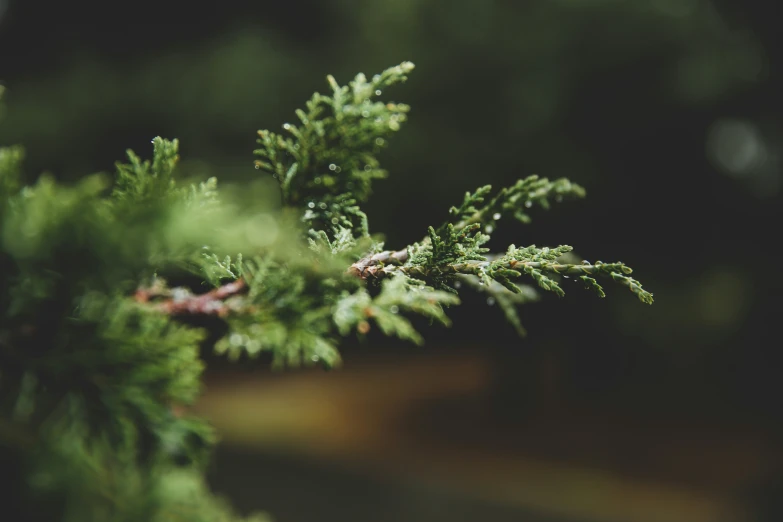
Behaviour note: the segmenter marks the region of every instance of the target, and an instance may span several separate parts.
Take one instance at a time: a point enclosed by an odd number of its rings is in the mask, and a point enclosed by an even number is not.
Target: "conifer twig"
[[[652,304],[652,295],[645,291],[636,280],[628,276],[632,273],[632,269],[623,263],[604,263],[599,261],[594,264],[567,264],[545,261],[520,261],[512,258],[499,261],[487,260],[455,263],[437,267],[438,275],[478,275],[490,268],[511,270],[531,275],[540,285],[547,284],[560,295],[559,287],[553,285],[551,280],[540,281],[536,274],[545,272],[568,276],[591,277],[596,275],[607,276],[626,287],[643,302]],[[365,280],[372,278],[380,278],[400,273],[419,278],[426,278],[432,275],[427,268],[419,265],[409,266],[402,265],[408,257],[406,249],[398,252],[386,251],[363,258],[350,267],[349,272]],[[590,279],[584,282],[589,285]]]

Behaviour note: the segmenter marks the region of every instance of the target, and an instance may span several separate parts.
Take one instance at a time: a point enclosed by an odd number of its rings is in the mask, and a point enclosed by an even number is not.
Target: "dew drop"
[[[321,358],[317,355],[313,355],[311,358],[311,361],[316,362],[318,362],[320,359]]]
[[[494,229],[492,225],[487,225],[485,228],[486,233],[488,234],[492,233]]]
[[[454,288],[456,288],[458,289],[462,287],[462,285],[461,281],[456,281],[454,284]]]
[[[319,205],[320,210],[321,209],[325,209],[327,208],[327,204],[323,202],[322,201]]]
[[[366,118],[370,116],[370,112],[366,110],[362,112],[362,116]]]
[[[338,224],[338,220],[335,216],[335,218],[332,218],[331,221],[332,224],[336,225]]]
[[[329,170],[334,171],[335,171],[337,167],[336,164],[333,163],[329,165]]]
[[[379,137],[380,138],[376,138],[375,142],[377,146],[382,146],[385,144],[385,140],[384,139]]]
[[[254,166],[256,170],[259,170],[260,169],[260,165],[257,164]]]
[[[367,164],[364,166],[364,170],[366,171],[370,171],[372,169],[371,165]]]
[[[342,167],[337,166],[335,170],[335,172],[340,173],[342,169],[340,168]]]
[[[316,177],[314,180],[314,183],[319,184],[323,183],[322,182],[321,178],[320,177]]]
[[[490,306],[494,305],[496,301],[495,298],[491,297],[490,296],[487,300],[487,304]]]
[[[377,96],[380,96],[382,93],[383,92],[379,89],[378,88],[375,92],[376,97]]]
[[[286,122],[283,126],[283,127],[285,130],[289,130],[291,127],[291,125],[287,123]]]
[[[394,314],[397,314],[399,311],[399,307],[396,305],[392,305],[390,308],[390,312]]]
[[[493,215],[493,219],[495,220],[499,220],[501,218],[501,214],[500,213],[496,213]]]
[[[309,202],[308,205],[308,207],[312,209],[313,208],[315,208],[315,203],[313,202]]]
[[[566,275],[564,275],[562,276],[566,279],[570,279],[570,276]]]
[[[529,200],[525,202],[525,207],[527,208],[531,208],[533,204],[532,201]]]

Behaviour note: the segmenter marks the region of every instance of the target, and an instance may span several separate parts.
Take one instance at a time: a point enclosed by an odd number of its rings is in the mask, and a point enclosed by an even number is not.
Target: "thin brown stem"
[[[160,288],[140,289],[135,293],[135,299],[139,302],[145,303],[156,297],[167,296],[165,300],[154,303],[155,307],[169,315],[209,315],[226,316],[230,310],[225,301],[230,297],[238,294],[245,290],[247,285],[244,279],[238,279],[214,289],[204,294],[196,295],[185,289],[176,289],[165,291]]]

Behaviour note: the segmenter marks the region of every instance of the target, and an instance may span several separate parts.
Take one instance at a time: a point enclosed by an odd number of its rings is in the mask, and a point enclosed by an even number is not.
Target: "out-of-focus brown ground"
[[[305,457],[347,466],[355,465],[387,476],[424,478],[463,495],[581,520],[628,522],[718,522],[750,520],[739,493],[781,466],[781,456],[774,442],[749,427],[714,425],[673,418],[631,418],[625,413],[598,412],[541,397],[541,406],[530,410],[523,425],[498,419],[482,398],[493,377],[489,361],[473,353],[449,357],[418,357],[405,361],[355,361],[338,372],[296,371],[278,374],[214,374],[208,379],[207,390],[195,411],[211,419],[226,444]]]

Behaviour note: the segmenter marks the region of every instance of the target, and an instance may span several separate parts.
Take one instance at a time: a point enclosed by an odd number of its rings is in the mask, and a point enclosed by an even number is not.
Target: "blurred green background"
[[[24,143],[30,180],[45,170],[66,181],[111,168],[128,147],[148,156],[152,136],[179,137],[185,173],[243,183],[257,178],[251,155],[257,128],[278,129],[315,90],[326,91],[326,73],[345,83],[359,71],[371,74],[407,59],[418,65],[409,81],[384,95],[412,106],[411,118],[384,156],[392,177],[379,183],[367,209],[372,231],[384,233],[389,248],[399,248],[422,237],[465,192],[481,184],[506,185],[525,175],[566,176],[588,188],[588,199],[535,215],[532,226],[500,226],[491,246],[572,244],[585,259],[628,262],[657,299],[650,309],[614,286],[604,301],[574,285],[564,300],[548,297],[522,311],[530,336],[521,340],[481,295],[466,297],[451,329],[430,328],[425,349],[377,339],[345,345],[346,371],[334,374],[271,374],[255,364],[234,370],[215,361],[203,407],[225,436],[216,456],[213,483],[246,508],[268,508],[280,521],[391,520],[619,520],[783,520],[782,399],[777,330],[781,284],[774,265],[781,218],[781,49],[773,4],[756,0],[364,0],[221,2],[196,6],[169,2],[130,2],[0,0],[0,81],[6,89],[0,144]]]

